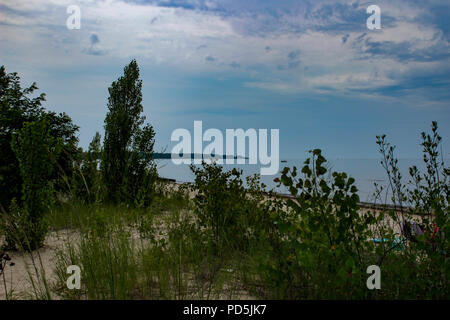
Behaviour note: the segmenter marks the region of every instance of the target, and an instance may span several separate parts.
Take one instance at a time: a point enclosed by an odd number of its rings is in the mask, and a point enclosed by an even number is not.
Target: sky
[[[443,140],[443,151],[446,158],[450,157],[450,30],[450,1],[369,1],[233,0],[103,0],[0,0],[0,65],[5,65],[7,72],[19,72],[23,86],[36,82],[41,91],[47,94],[46,108],[58,112],[66,112],[80,128],[80,146],[87,147],[96,131],[102,133],[107,108],[108,88],[112,82],[122,75],[124,66],[134,59],[138,62],[143,83],[143,112],[156,131],[156,151],[169,151],[176,143],[170,141],[171,133],[178,128],[193,130],[194,120],[202,120],[204,129],[215,128],[222,130],[229,128],[279,129],[281,158],[305,157],[308,149],[321,148],[326,158],[379,158],[375,135],[387,134],[389,142],[397,146],[396,153],[399,158],[421,158],[420,131],[429,131],[432,120],[437,120]],[[368,30],[366,22],[370,15],[365,11],[369,5],[379,5],[381,16],[381,29]],[[66,11],[70,5],[79,6],[81,15],[80,29],[69,29],[65,23],[71,14]]]

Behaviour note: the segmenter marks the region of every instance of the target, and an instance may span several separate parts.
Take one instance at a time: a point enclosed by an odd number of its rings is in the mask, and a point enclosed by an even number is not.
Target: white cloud
[[[236,27],[241,19],[256,19],[260,23],[274,20],[266,17],[263,12],[257,14],[255,18],[245,15],[234,17],[223,16],[214,11],[188,10],[182,8],[166,7],[128,3],[118,0],[93,1],[47,0],[4,0],[3,5],[15,11],[5,11],[0,28],[0,39],[3,45],[3,58],[46,67],[73,67],[75,63],[81,66],[112,63],[118,59],[138,57],[141,64],[152,64],[165,65],[189,72],[215,72],[222,71],[240,73],[255,78],[255,82],[247,82],[247,86],[280,91],[294,91],[319,90],[324,86],[339,91],[395,85],[406,74],[429,67],[435,68],[439,62],[397,61],[395,57],[365,54],[368,48],[366,42],[355,40],[364,33],[368,34],[363,38],[375,42],[411,43],[411,50],[425,49],[443,42],[442,32],[432,26],[422,26],[412,21],[420,14],[420,8],[410,5],[381,2],[382,13],[396,18],[394,25],[374,32],[365,29],[365,21],[361,22],[361,30],[340,32],[321,31],[312,27],[341,21],[337,18],[324,20],[318,15],[309,20],[301,15],[303,9],[296,15],[287,13],[279,18],[282,22],[282,33],[247,33]],[[65,9],[70,4],[80,5],[82,16],[81,30],[69,30],[64,27],[68,15]],[[289,65],[288,53],[299,49],[299,54],[295,64]],[[93,49],[89,39],[94,32],[100,40]],[[288,27],[293,25],[303,28],[301,33]],[[205,4],[211,9],[218,5],[211,1]],[[341,38],[348,33],[348,40],[344,43]],[[206,44],[202,52],[196,49]],[[89,54],[102,54],[101,58]],[[206,55],[215,59],[205,59]],[[241,68],[233,68],[237,63]]]

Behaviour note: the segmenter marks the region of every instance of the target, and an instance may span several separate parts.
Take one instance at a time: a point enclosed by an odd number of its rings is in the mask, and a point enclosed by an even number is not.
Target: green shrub
[[[11,207],[11,213],[6,219],[6,241],[8,246],[22,248],[26,250],[33,250],[43,245],[47,231],[46,222],[44,216],[45,211],[52,205],[54,200],[53,194],[54,192],[51,177],[55,162],[61,150],[62,144],[60,140],[53,138],[50,134],[48,120],[45,117],[37,121],[25,123],[22,129],[13,137],[12,146],[19,163],[20,173],[23,181],[21,202],[13,201]]]
[[[446,167],[441,153],[440,144],[442,140],[438,133],[437,122],[432,122],[432,134],[422,133],[423,158],[426,170],[422,175],[416,166],[409,168],[410,179],[407,184],[403,183],[397,160],[394,154],[395,147],[386,141],[385,135],[377,137],[377,143],[383,158],[382,163],[383,167],[386,171],[389,183],[387,191],[391,196],[391,200],[397,210],[389,210],[387,213],[399,228],[406,245],[404,250],[395,254],[391,251],[384,251],[379,262],[385,275],[385,282],[384,298],[420,298],[435,299],[448,297],[450,276],[449,242],[450,226],[449,215],[450,211],[449,202],[450,197],[449,188],[449,182],[450,168]],[[406,227],[414,223],[420,227],[423,234],[417,233]]]
[[[223,171],[223,167],[215,163],[209,164],[203,162],[202,167],[191,166],[191,170],[195,175],[195,181],[193,187],[196,193],[194,199],[194,213],[197,219],[197,222],[202,231],[211,242],[215,252],[219,254],[221,250],[226,248],[236,250],[244,251],[248,245],[248,236],[254,229],[254,224],[258,220],[259,201],[262,199],[256,188],[257,180],[253,180],[253,188],[254,192],[247,193],[242,178],[242,171],[235,169],[228,171]]]
[[[306,160],[300,177],[296,167],[292,169],[284,168],[279,179],[274,180],[280,184],[287,187],[294,198],[286,201],[285,208],[275,199],[272,213],[274,230],[270,230],[267,237],[268,247],[267,254],[261,258],[259,269],[263,280],[271,287],[272,293],[268,293],[273,298],[334,298],[354,295],[365,288],[365,274],[367,263],[365,252],[370,249],[371,243],[367,241],[370,235],[370,226],[375,223],[375,217],[371,215],[364,216],[359,214],[357,189],[354,185],[355,180],[344,173],[333,172],[330,179],[326,178],[327,170],[325,166],[326,161],[319,150],[310,151],[312,157]]]

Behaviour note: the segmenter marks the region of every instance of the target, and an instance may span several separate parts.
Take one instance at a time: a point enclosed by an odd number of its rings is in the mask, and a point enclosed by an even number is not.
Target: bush
[[[248,245],[248,239],[249,235],[254,229],[252,224],[256,222],[258,218],[259,203],[261,194],[257,190],[257,178],[252,179],[254,192],[248,194],[245,188],[241,176],[243,171],[235,169],[228,171],[223,171],[223,168],[215,163],[209,164],[203,162],[202,167],[196,167],[191,164],[191,169],[195,176],[195,181],[193,186],[196,193],[194,200],[194,212],[199,226],[211,241],[215,253],[219,254],[221,249],[230,248],[245,251]]]
[[[384,251],[379,263],[383,263],[383,268],[386,280],[385,297],[392,298],[404,297],[411,298],[425,298],[432,299],[448,297],[450,276],[449,242],[450,226],[449,215],[450,211],[449,202],[450,197],[449,188],[449,182],[450,168],[446,167],[441,153],[440,144],[442,140],[438,133],[437,122],[432,122],[432,134],[422,133],[423,160],[427,171],[422,174],[415,165],[408,170],[411,178],[407,184],[403,183],[397,160],[394,154],[395,147],[386,141],[386,135],[376,137],[383,158],[382,164],[387,174],[389,185],[387,191],[391,196],[391,200],[397,210],[390,210],[386,212],[401,231],[401,235],[406,245],[403,251],[395,253],[388,251]]]
[[[17,134],[13,136],[12,147],[15,153],[19,163],[20,173],[23,181],[21,202],[13,200],[11,207],[10,214],[6,221],[6,241],[8,246],[22,248],[26,250],[32,250],[42,246],[44,241],[47,230],[44,214],[53,201],[53,187],[51,177],[55,162],[61,150],[62,144],[60,140],[54,138],[50,135],[48,122],[45,117],[37,121],[25,123],[23,127]]]
[[[357,189],[354,185],[355,180],[344,173],[333,172],[330,179],[325,179],[327,171],[325,167],[326,160],[322,155],[320,149],[310,151],[312,157],[307,159],[301,171],[302,177],[298,176],[297,168],[284,168],[280,178],[275,180],[281,185],[287,187],[294,198],[286,200],[284,209],[277,198],[273,200],[272,222],[274,229],[270,230],[266,242],[268,247],[267,254],[261,258],[259,268],[262,278],[271,288],[267,294],[273,298],[333,298],[353,295],[357,291],[365,290],[365,274],[367,263],[365,253],[370,247],[368,240],[371,226],[375,221],[374,216],[363,216],[359,214]]]

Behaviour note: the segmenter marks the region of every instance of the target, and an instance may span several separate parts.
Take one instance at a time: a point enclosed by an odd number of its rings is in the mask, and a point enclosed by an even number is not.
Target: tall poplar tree
[[[108,112],[105,119],[105,131],[102,164],[102,175],[106,190],[106,199],[114,203],[125,202],[133,202],[138,198],[146,203],[150,202],[152,186],[157,173],[153,160],[153,149],[155,132],[150,124],[143,126],[146,117],[142,115],[143,110],[142,101],[142,82],[139,78],[139,69],[137,61],[133,60],[124,69],[124,74],[109,87]]]

